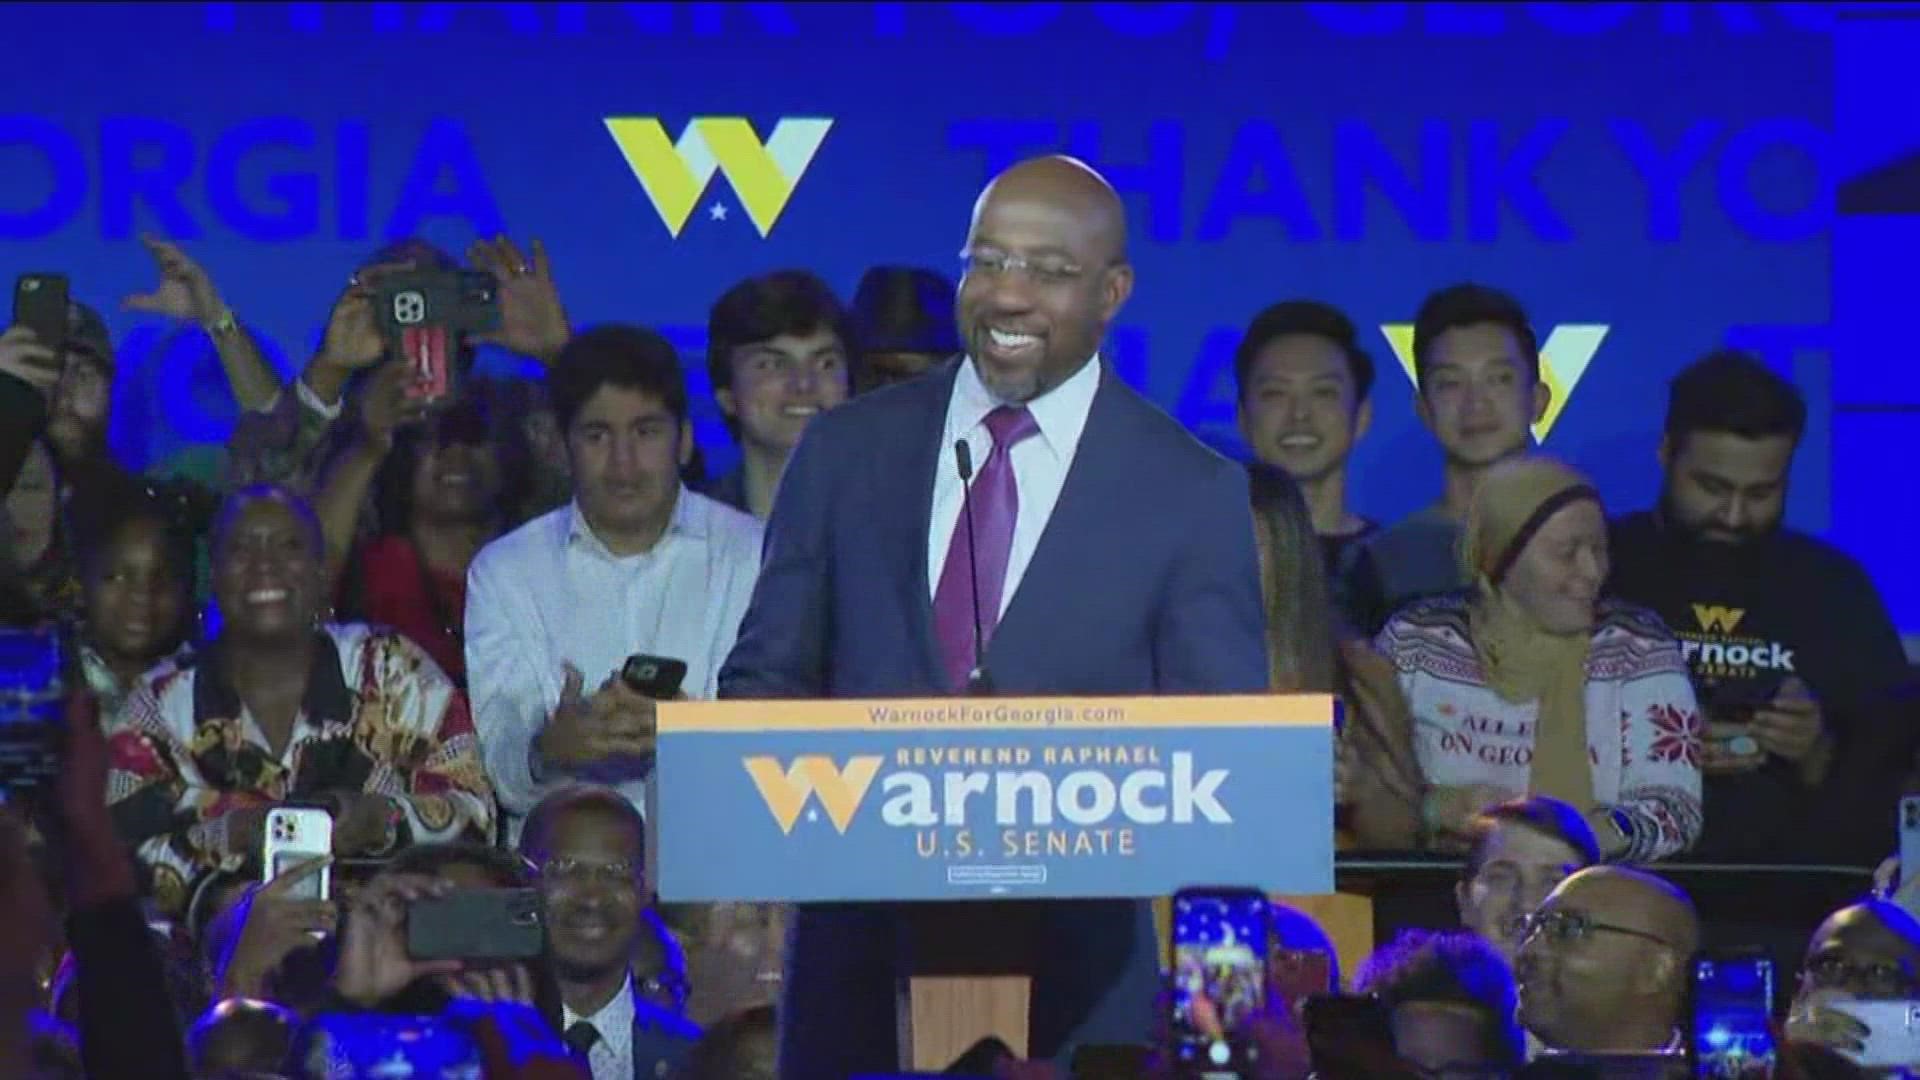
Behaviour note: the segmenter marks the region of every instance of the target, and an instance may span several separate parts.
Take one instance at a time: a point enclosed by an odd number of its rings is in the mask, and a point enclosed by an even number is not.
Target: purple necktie
[[[973,574],[978,574],[979,654],[983,657],[998,621],[1020,497],[1009,455],[1013,447],[1040,430],[1027,408],[1001,406],[984,418],[993,444],[971,487],[972,529],[964,506],[956,522],[934,598],[935,627],[942,658],[954,688],[965,688],[976,661]]]

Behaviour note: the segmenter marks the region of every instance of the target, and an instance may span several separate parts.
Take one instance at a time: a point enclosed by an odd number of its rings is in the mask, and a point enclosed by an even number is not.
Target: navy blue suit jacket
[[[635,1080],[651,1080],[672,1075],[685,1065],[702,1034],[701,1029],[690,1021],[642,997],[636,987],[634,998],[635,1017],[632,1027],[631,1044]]]
[[[1105,695],[1263,692],[1268,684],[1264,618],[1245,471],[1207,448],[1105,367],[1063,490],[984,659],[995,693]],[[927,563],[935,470],[955,468],[951,447],[942,445],[946,412],[960,361],[955,358],[918,379],[862,396],[815,418],[785,470],[768,526],[762,571],[735,646],[718,679],[721,697],[782,699],[935,696],[958,693],[938,660]],[[895,991],[903,909],[869,905],[808,905],[798,911],[791,930],[781,1020],[782,1076],[822,1079],[896,1069]],[[1032,1057],[1057,1057],[1081,1042],[1136,1042],[1149,1035],[1159,966],[1149,905],[1123,901],[1045,904],[1038,933],[1030,1039]]]

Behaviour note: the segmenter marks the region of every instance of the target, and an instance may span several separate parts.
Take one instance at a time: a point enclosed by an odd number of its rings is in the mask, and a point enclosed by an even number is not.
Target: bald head
[[[1606,921],[1654,936],[1684,956],[1690,956],[1698,949],[1699,929],[1698,916],[1687,894],[1662,878],[1639,870],[1616,866],[1598,866],[1578,871],[1561,884],[1554,893],[1566,904],[1577,906]]]
[[[983,216],[995,202],[1013,204],[1038,203],[1060,208],[1086,224],[1090,236],[1100,240],[1108,260],[1125,260],[1127,233],[1124,208],[1116,191],[1099,173],[1078,159],[1063,155],[1053,155],[1020,161],[994,178],[982,191],[974,206],[970,234],[978,229]]]
[[[1920,985],[1920,922],[1898,905],[1871,899],[1836,911],[1821,924],[1810,940],[1803,966],[1820,988],[1843,990],[1863,1000],[1911,996]]]
[[[1568,877],[1544,901],[1534,917],[1537,929],[1523,939],[1515,964],[1522,1024],[1551,1047],[1578,1050],[1651,1050],[1666,1044],[1685,1006],[1690,960],[1698,945],[1698,920],[1686,894],[1658,877],[1636,870],[1609,866],[1584,869]]]
[[[1126,260],[1125,210],[1110,184],[1082,162],[1058,155],[1022,161],[991,180],[976,202],[967,236],[966,271],[957,294],[957,322],[976,374],[992,398],[1005,405],[1022,404],[1044,394],[1081,371],[1101,346],[1109,324],[1130,294],[1134,275]]]

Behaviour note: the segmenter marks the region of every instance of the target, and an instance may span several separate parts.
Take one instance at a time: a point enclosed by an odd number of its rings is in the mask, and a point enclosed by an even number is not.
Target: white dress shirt
[[[563,1004],[562,1035],[577,1022],[583,1020],[592,1024],[600,1036],[589,1051],[588,1060],[594,1080],[634,1080],[634,1065],[632,1051],[632,1039],[635,1014],[633,981],[630,974],[619,991],[597,1012],[589,1016],[582,1016]]]
[[[652,551],[617,557],[594,535],[574,503],[548,513],[484,547],[469,569],[466,608],[466,656],[474,721],[511,841],[516,841],[521,820],[558,777],[533,777],[531,743],[558,703],[568,662],[583,674],[583,694],[589,696],[635,652],[684,660],[689,667],[682,689],[691,698],[714,698],[719,670],[732,647],[758,574],[763,527],[756,519],[682,487],[668,528]],[[637,764],[617,774],[591,777],[618,785],[644,814],[646,789]]]
[[[1088,419],[1101,375],[1101,360],[1097,354],[1067,381],[1026,404],[1040,431],[1014,446],[1010,456],[1020,501],[998,613],[1003,618],[1056,505]],[[969,356],[959,367],[945,420],[941,458],[933,483],[928,556],[929,590],[936,595],[955,526],[962,512],[962,491],[952,447],[963,438],[967,443],[977,478],[994,443],[984,421],[989,413],[1001,404],[988,393]]]

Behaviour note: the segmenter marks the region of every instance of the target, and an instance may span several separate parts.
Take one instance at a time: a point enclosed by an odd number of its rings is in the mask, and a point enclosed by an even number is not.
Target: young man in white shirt
[[[536,519],[481,550],[468,573],[466,644],[474,719],[511,841],[521,819],[558,780],[581,777],[615,786],[641,807],[652,762],[655,706],[620,679],[628,656],[646,654],[682,661],[688,668],[679,693],[691,697],[713,697],[719,667],[731,648],[758,572],[762,528],[753,518],[684,488],[679,476],[693,449],[683,371],[673,347],[656,333],[631,326],[602,326],[578,335],[562,350],[547,381],[571,465],[574,498],[568,505]]]

